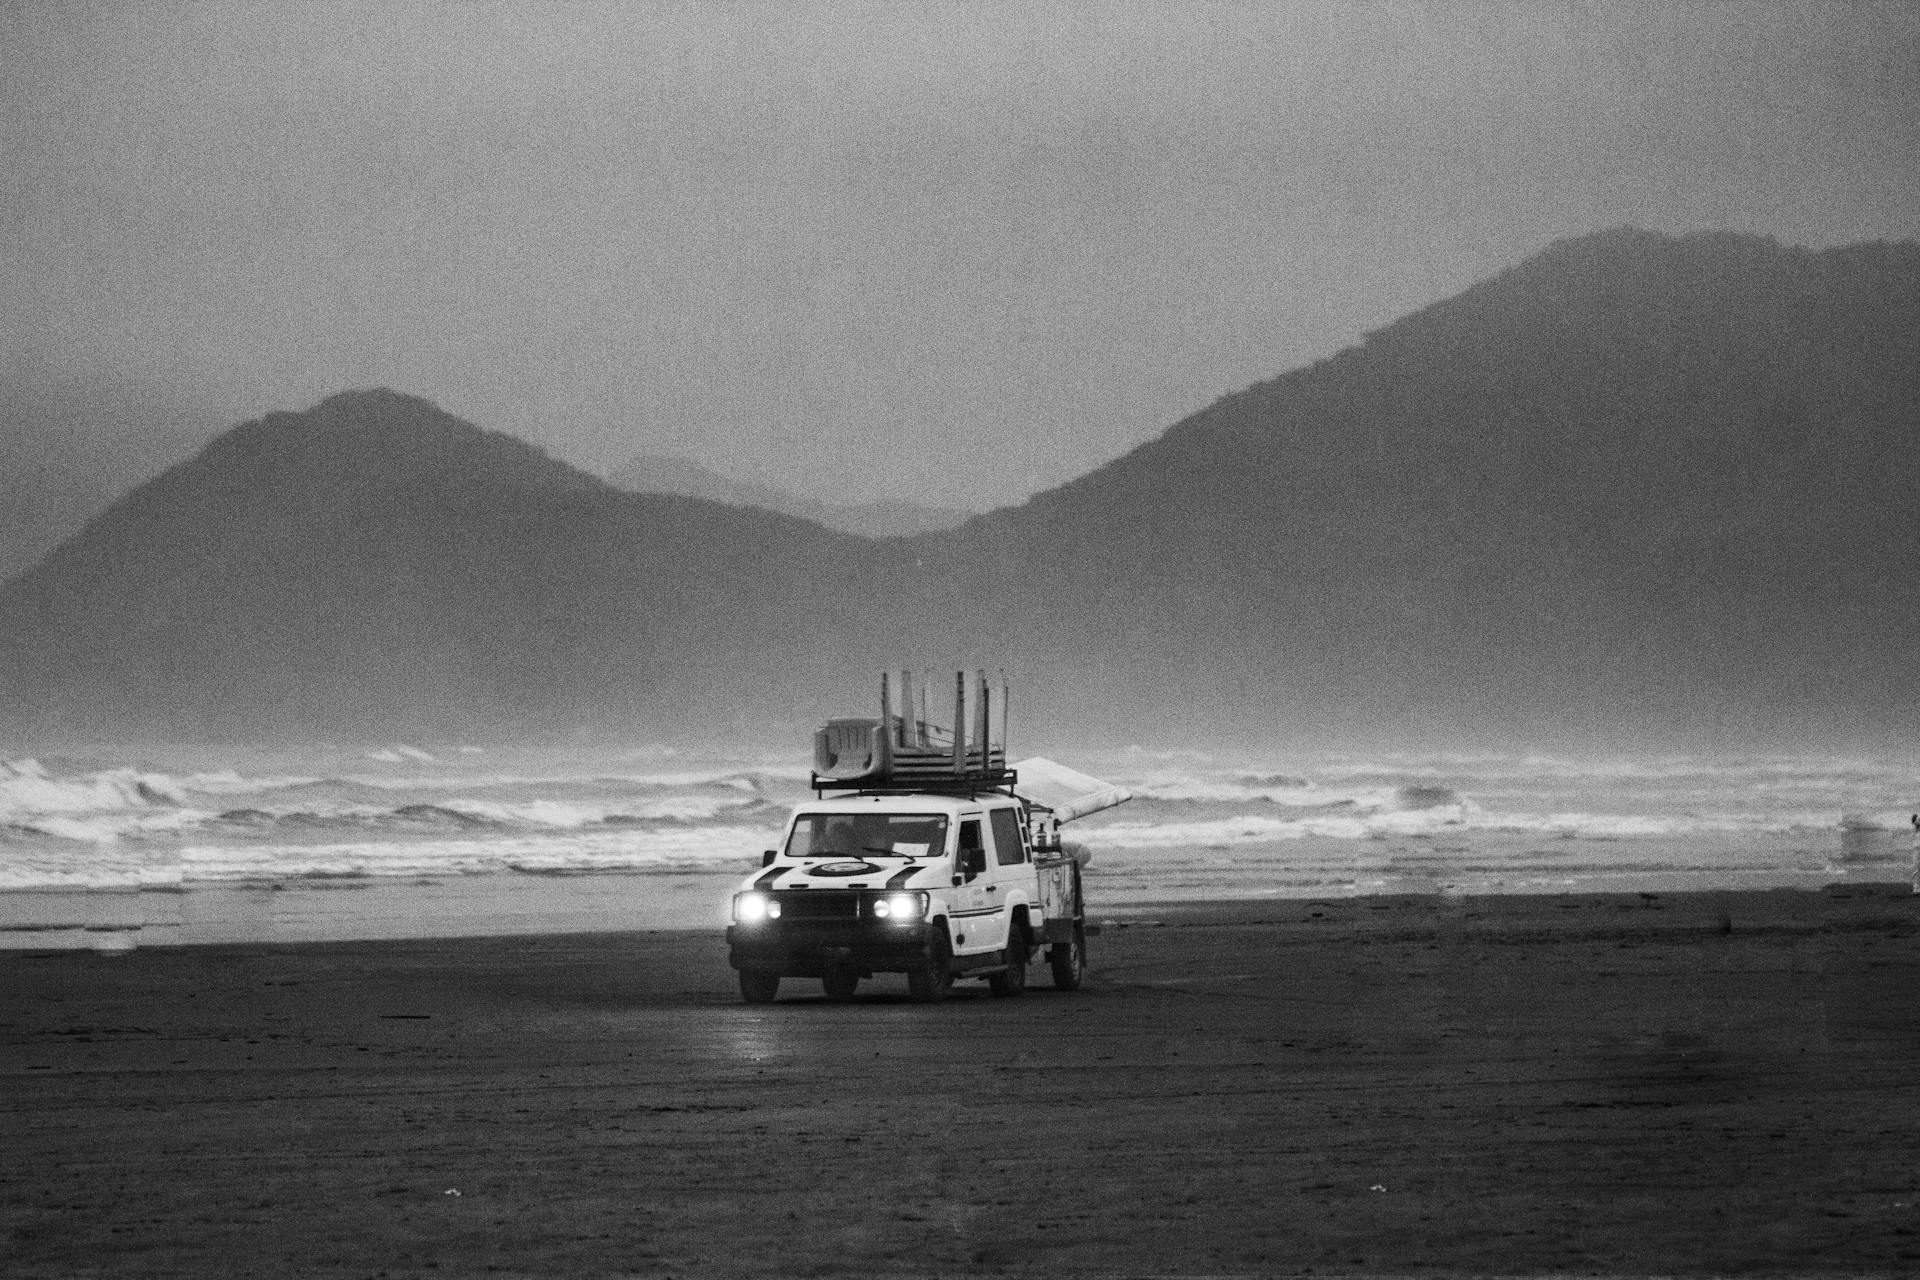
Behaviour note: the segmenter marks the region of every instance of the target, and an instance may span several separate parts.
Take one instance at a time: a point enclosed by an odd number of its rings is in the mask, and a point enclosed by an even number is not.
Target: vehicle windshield
[[[940,814],[840,813],[803,814],[798,817],[784,852],[789,857],[858,856],[872,854],[906,857],[938,856],[945,853],[949,818]]]

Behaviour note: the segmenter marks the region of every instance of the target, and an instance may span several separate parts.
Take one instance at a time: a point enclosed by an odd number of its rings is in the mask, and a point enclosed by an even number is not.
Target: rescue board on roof
[[[1018,778],[1017,792],[1035,806],[1051,811],[1056,822],[1063,823],[1115,806],[1132,798],[1132,793],[1125,787],[1102,781],[1044,757],[1032,757],[1017,762],[1013,769]]]

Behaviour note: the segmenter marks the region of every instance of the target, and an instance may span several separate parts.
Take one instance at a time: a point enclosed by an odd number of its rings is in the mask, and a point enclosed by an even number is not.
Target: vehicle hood
[[[946,887],[951,883],[951,866],[944,861],[909,863],[899,859],[881,857],[871,859],[849,858],[807,863],[779,861],[748,876],[740,886],[740,890],[829,889],[902,890],[924,890]]]

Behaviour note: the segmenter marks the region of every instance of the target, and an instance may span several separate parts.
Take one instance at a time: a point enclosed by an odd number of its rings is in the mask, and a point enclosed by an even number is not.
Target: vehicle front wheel
[[[1076,990],[1081,986],[1085,970],[1085,936],[1082,926],[1076,925],[1070,942],[1057,944],[1048,949],[1054,989],[1069,991]]]
[[[953,982],[950,944],[944,927],[936,924],[931,930],[926,952],[907,972],[910,998],[917,1002],[933,1002],[941,1000],[948,994]]]
[[[989,976],[989,986],[995,996],[1009,997],[1021,995],[1026,989],[1030,946],[1026,931],[1016,924],[1011,928],[1005,953],[1006,970]]]
[[[757,970],[741,969],[739,973],[739,985],[744,1002],[751,1004],[769,1003],[775,999],[781,979],[778,973]]]

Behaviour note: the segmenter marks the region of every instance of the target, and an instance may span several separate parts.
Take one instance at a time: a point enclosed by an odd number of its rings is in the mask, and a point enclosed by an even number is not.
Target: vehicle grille
[[[775,894],[781,906],[781,919],[836,919],[855,920],[859,919],[861,895],[857,892],[825,890],[821,891],[792,891]]]

